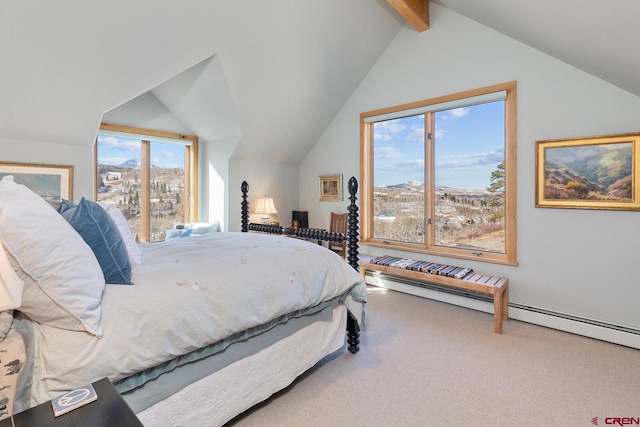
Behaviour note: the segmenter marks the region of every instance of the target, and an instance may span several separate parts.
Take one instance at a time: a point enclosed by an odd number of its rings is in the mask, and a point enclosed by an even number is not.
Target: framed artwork
[[[336,175],[324,175],[319,177],[319,201],[343,201],[342,181],[342,177],[341,173]]]
[[[640,146],[640,134],[622,134],[616,135],[560,140],[536,141],[536,207],[621,210],[640,210],[640,173],[637,169]]]
[[[7,175],[12,175],[15,182],[26,186],[51,204],[56,206],[63,199],[72,200],[73,194],[73,166],[53,165],[18,163],[0,163],[0,179]]]

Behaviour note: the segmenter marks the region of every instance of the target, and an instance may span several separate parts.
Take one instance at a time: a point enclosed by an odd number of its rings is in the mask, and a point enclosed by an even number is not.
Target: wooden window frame
[[[361,222],[361,237],[360,241],[362,245],[397,250],[509,265],[517,265],[517,235],[516,215],[517,205],[516,201],[517,175],[516,171],[517,129],[516,117],[517,91],[516,81],[505,83],[462,92],[430,99],[386,108],[362,113],[360,117],[360,180],[361,198],[360,202]],[[374,190],[373,177],[374,158],[373,123],[365,121],[371,117],[400,112],[492,93],[506,90],[505,110],[505,253],[499,253],[474,251],[434,245],[434,220],[429,224],[428,218],[435,218],[434,145],[433,140],[427,140],[425,147],[425,244],[420,244],[379,239],[373,237],[373,194]],[[425,123],[428,128],[434,123]]]
[[[197,222],[198,218],[198,137],[194,135],[186,135],[168,132],[125,126],[102,123],[99,129],[135,135],[141,140],[141,165],[150,165],[150,143],[154,137],[188,141],[190,145],[185,145],[185,187],[186,191],[185,212],[185,222]],[[141,193],[140,230],[139,241],[148,242],[150,238],[150,169],[142,167],[141,172]],[[97,183],[99,179],[98,175],[97,138],[94,147],[94,199],[97,200]]]

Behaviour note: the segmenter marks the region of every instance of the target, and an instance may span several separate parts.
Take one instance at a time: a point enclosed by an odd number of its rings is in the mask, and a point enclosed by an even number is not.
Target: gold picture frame
[[[546,140],[536,141],[536,207],[619,210],[640,210],[640,174],[636,167],[640,154],[640,133],[625,134],[558,140]]]
[[[319,201],[343,201],[342,178],[342,174],[335,174],[333,175],[325,175],[319,176]]]
[[[10,163],[0,162],[0,179],[7,175],[12,175],[15,182],[26,186],[40,196],[46,201],[54,206],[61,202],[62,199],[73,200],[73,166],[23,163]]]

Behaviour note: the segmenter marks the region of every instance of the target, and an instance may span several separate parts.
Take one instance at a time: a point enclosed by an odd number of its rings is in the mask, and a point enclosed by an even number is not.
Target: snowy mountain
[[[124,168],[136,169],[140,169],[141,165],[141,164],[139,159],[131,159],[124,162],[117,166]]]
[[[130,159],[117,166],[123,168],[136,169],[140,169],[141,167],[141,163],[139,159]],[[152,163],[150,168],[158,168],[161,167],[157,165]]]

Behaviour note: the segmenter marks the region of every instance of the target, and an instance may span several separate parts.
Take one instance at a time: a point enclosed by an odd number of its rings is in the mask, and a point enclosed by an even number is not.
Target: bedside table
[[[0,421],[0,427],[57,427],[82,427],[86,426],[95,427],[144,427],[114,387],[108,378],[92,383],[98,397],[97,400],[58,417],[54,417],[52,406],[50,401],[44,403],[14,415],[12,424],[11,417]]]

